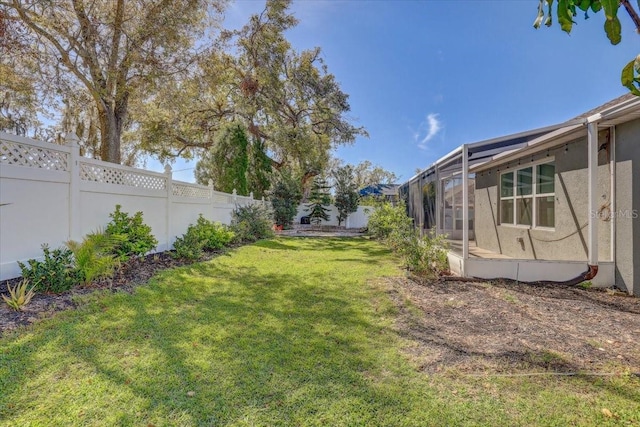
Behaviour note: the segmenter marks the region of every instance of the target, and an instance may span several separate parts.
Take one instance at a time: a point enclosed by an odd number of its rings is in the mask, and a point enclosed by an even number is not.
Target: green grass
[[[31,426],[114,426],[190,426],[203,425],[265,426],[312,425],[322,426],[563,425],[637,425],[640,421],[640,382],[629,377],[601,378],[429,376],[418,371],[402,350],[409,345],[394,329],[393,322],[398,312],[379,277],[401,274],[398,260],[374,242],[363,240],[281,238],[243,247],[211,261],[165,272],[131,295],[101,293],[82,299],[81,309],[63,313],[0,340],[0,425]],[[615,417],[605,416],[602,409],[608,408]]]

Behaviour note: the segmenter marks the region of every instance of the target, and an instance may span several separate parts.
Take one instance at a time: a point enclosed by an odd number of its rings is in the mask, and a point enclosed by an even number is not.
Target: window
[[[515,225],[552,228],[555,226],[555,164],[551,162],[534,165],[503,173],[500,177],[500,223],[504,225]]]

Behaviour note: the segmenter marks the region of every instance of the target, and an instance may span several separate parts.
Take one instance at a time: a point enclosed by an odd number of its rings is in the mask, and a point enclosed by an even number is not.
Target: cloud
[[[442,123],[438,118],[439,114],[435,113],[431,113],[426,116],[426,121],[421,123],[420,128],[421,132],[414,133],[414,138],[418,141],[419,139],[418,145],[421,149],[425,149],[428,142],[434,138],[442,129]],[[424,136],[420,136],[424,133]]]

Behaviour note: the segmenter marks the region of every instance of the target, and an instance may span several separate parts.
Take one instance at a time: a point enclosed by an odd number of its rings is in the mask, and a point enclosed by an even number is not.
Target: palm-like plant
[[[98,278],[111,276],[118,265],[119,261],[113,254],[115,247],[122,242],[124,236],[108,234],[101,231],[96,231],[85,236],[82,242],[70,241],[66,242],[67,247],[71,250],[74,256],[76,270],[80,280],[84,283],[89,283]]]
[[[2,295],[3,299],[9,307],[17,311],[21,311],[25,305],[29,303],[35,294],[34,286],[27,290],[29,284],[28,280],[24,279],[13,287],[9,286],[8,285],[9,297]]]

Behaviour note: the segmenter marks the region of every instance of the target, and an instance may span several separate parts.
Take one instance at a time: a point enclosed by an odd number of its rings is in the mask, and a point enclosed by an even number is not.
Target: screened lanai
[[[424,233],[446,234],[449,243],[449,251],[465,259],[469,257],[494,258],[506,258],[506,256],[479,248],[475,243],[475,175],[469,170],[491,159],[498,154],[505,154],[525,147],[529,141],[567,125],[563,124],[552,126],[470,144],[466,144],[454,150],[414,176],[399,188],[399,195],[405,202],[408,215],[414,219],[414,225]]]

